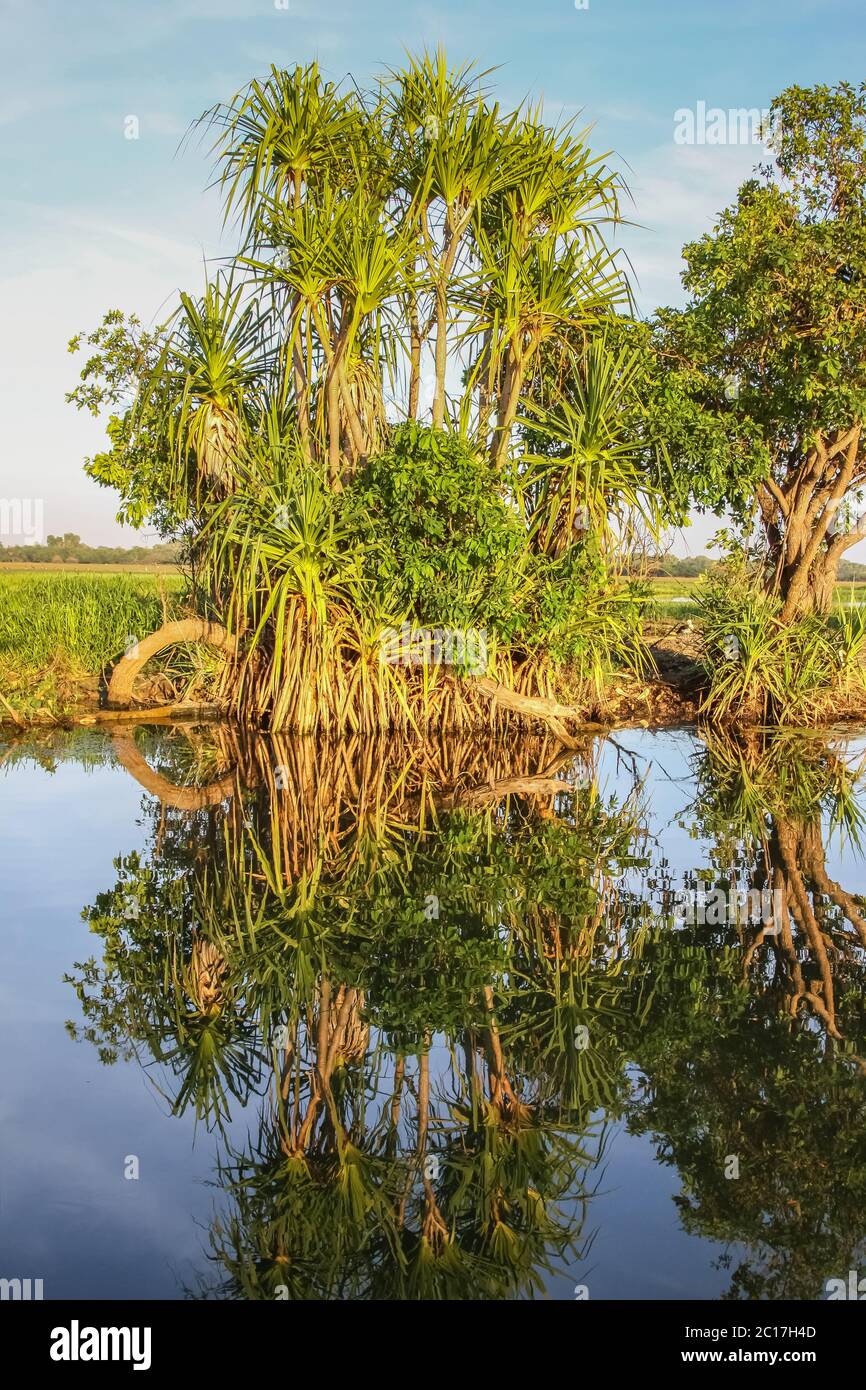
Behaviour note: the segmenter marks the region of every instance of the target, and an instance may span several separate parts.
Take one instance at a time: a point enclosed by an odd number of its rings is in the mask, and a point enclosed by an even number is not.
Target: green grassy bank
[[[42,718],[59,718],[95,697],[102,668],[124,650],[130,637],[143,637],[167,619],[178,603],[184,580],[178,573],[34,573],[34,569],[0,570],[0,720],[14,715],[24,722]]]

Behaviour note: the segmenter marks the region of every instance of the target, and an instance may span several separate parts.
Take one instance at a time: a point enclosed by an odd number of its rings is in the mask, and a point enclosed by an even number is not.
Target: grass
[[[147,575],[38,575],[30,574],[0,574],[0,658],[16,657],[34,668],[46,667],[60,654],[82,673],[98,674],[104,664],[124,649],[129,636],[142,637],[160,625],[171,596],[179,591],[182,581],[179,576],[161,579]]]
[[[698,579],[694,578],[655,577],[649,580],[655,599],[690,598]]]
[[[710,684],[701,711],[713,720],[743,719],[747,722],[811,725],[846,710],[862,714],[866,695],[866,605],[837,592],[835,610],[827,617],[809,613],[789,622],[781,621],[781,600],[763,592],[758,582],[741,567],[719,568],[699,591],[699,618]]]
[[[39,566],[24,571],[0,571],[0,721],[8,714],[22,722],[41,717],[57,718],[79,703],[84,695],[95,691],[102,668],[124,650],[130,637],[141,637],[163,624],[178,599],[183,582],[179,574],[158,575],[143,573],[34,573]]]
[[[647,608],[646,617],[651,620],[689,618],[698,616],[698,578],[683,578],[659,577],[649,580],[652,596]],[[844,581],[837,584],[834,599],[834,610],[841,611],[866,605],[866,582]]]

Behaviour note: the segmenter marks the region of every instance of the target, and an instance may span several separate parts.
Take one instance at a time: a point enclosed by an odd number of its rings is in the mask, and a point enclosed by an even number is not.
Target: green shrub
[[[741,718],[789,724],[811,722],[843,682],[839,657],[840,644],[826,620],[813,614],[789,623],[780,622],[781,601],[763,591],[756,576],[752,577],[743,566],[730,563],[715,569],[696,594],[703,630],[710,685],[703,709],[714,719]]]
[[[558,558],[531,550],[524,522],[503,494],[502,480],[486,458],[480,457],[458,436],[410,422],[396,430],[390,448],[372,461],[344,493],[341,504],[346,528],[360,539],[361,566],[369,589],[386,606],[428,626],[483,627],[496,644],[513,647],[514,654],[571,668],[578,680],[598,686],[613,663],[631,660],[640,649],[639,634],[642,592],[637,585],[612,585],[603,557],[594,543],[574,545]]]
[[[462,437],[410,422],[397,428],[386,451],[372,460],[341,496],[341,508],[347,528],[361,540],[364,578],[383,600],[425,626],[488,627],[505,640],[514,629],[516,612],[527,589],[525,532],[520,518],[502,496],[500,479],[488,460],[477,455]]]
[[[642,609],[646,600],[645,587],[633,582],[625,585],[612,581],[601,555],[592,543],[572,547],[555,560],[545,554],[534,556],[530,568],[534,586],[520,616],[526,649],[534,654],[545,653],[553,663],[568,666],[579,684],[589,683],[599,690],[605,677],[615,665],[642,667],[647,657],[640,636]]]

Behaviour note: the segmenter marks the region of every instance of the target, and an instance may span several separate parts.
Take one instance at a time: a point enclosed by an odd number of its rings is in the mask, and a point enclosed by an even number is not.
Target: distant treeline
[[[700,576],[713,565],[714,561],[704,555],[682,558],[668,556],[649,561],[645,572],[654,577],[692,578]]]
[[[696,578],[712,567],[717,562],[705,555],[684,558],[666,557],[654,561],[650,561],[645,572],[653,577]],[[866,564],[843,560],[839,564],[838,577],[839,581],[866,581]]]
[[[151,547],[93,547],[86,544],[75,533],[67,533],[62,536],[49,535],[45,544],[0,546],[0,563],[52,563],[65,562],[79,564],[177,565],[180,561],[181,546],[171,543],[158,544]],[[641,572],[652,577],[698,578],[717,562],[705,555],[683,558],[669,556],[650,561]],[[866,581],[866,565],[844,560],[839,565],[839,581]]]
[[[12,545],[0,545],[0,563],[53,563],[64,562],[80,564],[121,564],[176,565],[180,558],[180,547],[174,543],[158,544],[151,547],[138,546],[129,548],[100,546],[92,547],[82,542],[80,537],[72,532],[61,536],[48,535],[46,544]]]

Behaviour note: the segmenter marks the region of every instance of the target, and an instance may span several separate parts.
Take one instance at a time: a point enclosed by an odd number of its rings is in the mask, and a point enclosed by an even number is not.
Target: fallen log
[[[101,709],[79,717],[74,721],[79,724],[115,723],[130,723],[171,722],[175,720],[197,720],[210,721],[220,716],[223,712],[220,706],[212,704],[199,704],[184,702],[180,703],[150,707],[134,707],[115,709]]]
[[[585,724],[584,716],[578,708],[544,698],[523,695],[487,677],[479,677],[473,683],[482,695],[504,708],[531,718],[536,718],[546,723],[554,734],[565,747],[575,751],[581,746],[581,742],[568,733],[560,721],[566,719]]]

